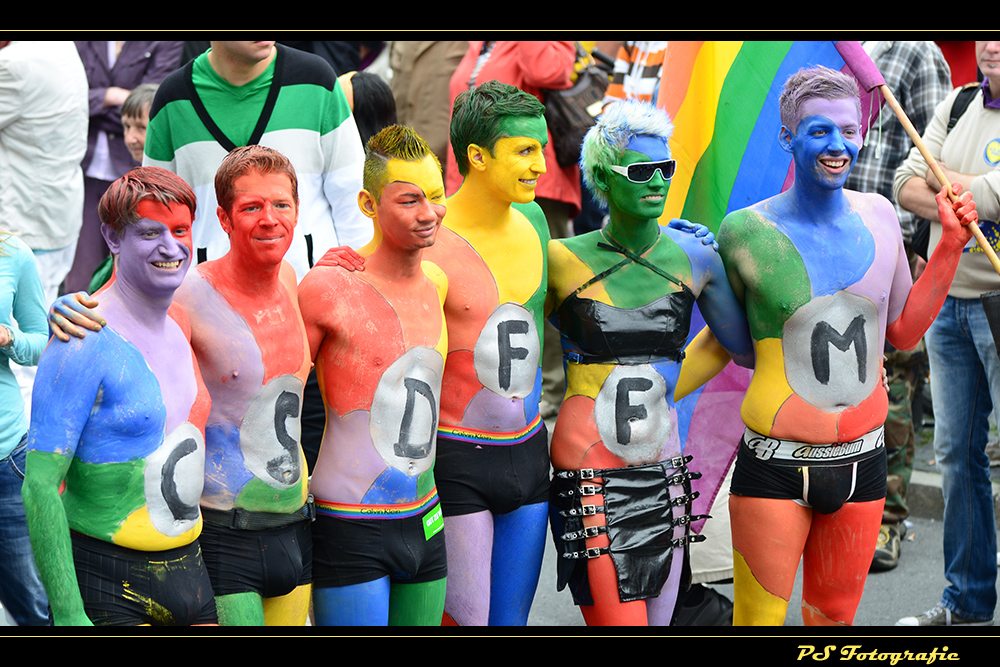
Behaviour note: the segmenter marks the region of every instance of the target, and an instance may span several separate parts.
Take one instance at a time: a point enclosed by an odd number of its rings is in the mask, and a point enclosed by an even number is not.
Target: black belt
[[[237,508],[230,510],[221,510],[203,507],[201,509],[204,521],[211,524],[239,530],[260,530],[283,527],[303,521],[314,521],[316,516],[314,497],[310,494],[305,505],[295,512],[290,514],[253,511]]]

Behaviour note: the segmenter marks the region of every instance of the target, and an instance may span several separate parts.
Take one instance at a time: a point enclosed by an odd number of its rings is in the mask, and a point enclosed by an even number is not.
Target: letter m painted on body
[[[864,315],[857,315],[842,335],[827,322],[818,322],[814,328],[811,339],[811,346],[812,364],[816,379],[823,384],[827,384],[830,379],[830,352],[829,348],[831,344],[844,353],[854,344],[858,367],[858,374],[859,382],[865,384],[867,373],[866,363],[867,355],[867,343],[864,330],[865,320]]]

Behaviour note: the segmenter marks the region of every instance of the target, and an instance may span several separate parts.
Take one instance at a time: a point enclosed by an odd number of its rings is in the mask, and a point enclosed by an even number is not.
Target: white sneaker
[[[905,617],[896,622],[895,626],[954,626],[958,625],[971,626],[993,626],[993,619],[979,621],[967,619],[956,614],[939,603],[932,609],[917,616]]]

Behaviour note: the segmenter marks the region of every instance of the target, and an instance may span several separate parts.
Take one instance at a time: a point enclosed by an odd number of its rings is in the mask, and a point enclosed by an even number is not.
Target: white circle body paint
[[[527,309],[515,303],[506,303],[501,305],[490,315],[479,336],[474,349],[474,366],[480,383],[494,393],[505,398],[524,399],[534,391],[540,355],[539,334],[533,317]]]
[[[194,528],[200,517],[199,505],[204,483],[205,455],[205,444],[201,431],[191,423],[184,422],[165,437],[161,446],[147,458],[144,473],[144,488],[148,511],[153,525],[159,532],[169,537],[177,537]]]
[[[301,417],[303,382],[293,375],[283,375],[273,379],[264,386],[248,407],[240,428],[240,446],[246,468],[256,477],[277,490],[285,490],[297,484],[302,476],[300,451]]]
[[[608,375],[596,397],[594,411],[598,432],[604,445],[610,452],[630,465],[634,465],[659,460],[665,445],[670,437],[672,422],[670,408],[666,400],[667,385],[664,379],[652,366],[648,365],[618,366]]]
[[[809,404],[826,412],[836,412],[857,405],[870,396],[881,381],[879,362],[882,353],[878,335],[879,315],[877,305],[866,297],[839,290],[834,294],[815,298],[798,309],[784,325],[782,340],[786,379],[794,392]]]
[[[437,426],[444,361],[440,353],[431,348],[416,347],[410,349],[384,371],[377,385],[371,406],[369,431],[376,450],[387,464],[410,476],[415,476],[431,468],[435,458]]]

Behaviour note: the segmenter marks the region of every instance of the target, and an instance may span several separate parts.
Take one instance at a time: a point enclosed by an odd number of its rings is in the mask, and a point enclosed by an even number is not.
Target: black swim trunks
[[[266,598],[283,596],[293,591],[296,587],[308,584],[312,581],[312,541],[309,521],[299,521],[283,527],[260,530],[244,530],[218,525],[206,520],[200,537],[205,561],[216,595],[224,595],[248,592],[255,592]]]
[[[550,481],[550,470],[547,429],[543,423],[526,441],[514,444],[491,445],[453,439],[438,433],[435,476],[444,516],[462,515],[487,510],[494,514],[506,514],[524,506],[548,501]]]
[[[138,625],[169,626],[218,625],[214,595],[198,541],[172,550],[148,552],[130,549],[102,540],[71,532],[72,547],[77,577],[87,616],[97,626],[134,626]]]
[[[314,588],[340,587],[373,581],[388,576],[393,582],[420,583],[438,580],[447,577],[447,563],[443,530],[425,530],[425,526],[440,526],[440,505],[435,503],[419,515],[397,518],[347,519],[318,515],[313,527],[314,553]],[[436,514],[437,522],[432,521]]]

